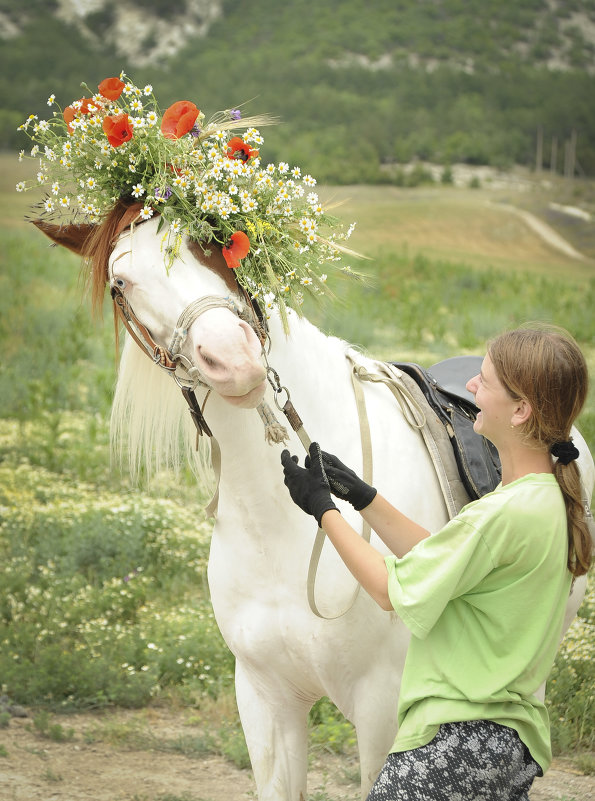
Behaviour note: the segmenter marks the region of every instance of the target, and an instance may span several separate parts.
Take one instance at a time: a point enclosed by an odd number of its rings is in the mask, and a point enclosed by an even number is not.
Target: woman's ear
[[[526,399],[521,399],[517,403],[511,419],[511,423],[514,427],[522,425],[528,421],[532,414],[532,407]]]

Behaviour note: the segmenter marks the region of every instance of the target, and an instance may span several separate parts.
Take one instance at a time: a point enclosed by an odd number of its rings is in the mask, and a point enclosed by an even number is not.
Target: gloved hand
[[[334,455],[321,451],[323,467],[331,489],[334,495],[349,502],[358,512],[369,505],[377,494],[377,490],[359,478],[355,472],[346,466]],[[305,465],[309,468],[309,457],[306,457]]]
[[[298,460],[296,456],[291,456],[288,450],[284,450],[281,455],[281,461],[284,471],[284,483],[288,488],[293,501],[305,512],[314,516],[319,526],[323,515],[326,511],[337,508],[331,498],[329,483],[324,471],[321,454],[320,447],[317,443],[311,443],[309,449],[308,466],[307,470],[298,466]]]

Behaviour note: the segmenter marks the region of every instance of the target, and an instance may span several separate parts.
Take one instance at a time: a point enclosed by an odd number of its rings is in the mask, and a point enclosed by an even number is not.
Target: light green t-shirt
[[[567,568],[567,521],[563,496],[553,474],[529,474],[464,507],[442,530],[417,544],[404,558],[386,557],[391,603],[412,633],[399,696],[399,730],[392,751],[408,750],[430,743],[442,723],[486,719],[515,729],[544,772],[552,760],[547,710],[534,694],[549,675],[559,643],[566,605],[571,585],[571,575]]]

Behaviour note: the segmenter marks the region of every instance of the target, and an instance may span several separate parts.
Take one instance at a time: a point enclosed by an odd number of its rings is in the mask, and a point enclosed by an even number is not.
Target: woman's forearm
[[[430,535],[430,532],[400,512],[394,507],[381,495],[377,494],[371,503],[360,512],[364,519],[379,536],[395,556],[402,557],[416,544]]]
[[[388,572],[383,556],[355,531],[337,510],[329,510],[322,515],[321,526],[350,571],[366,591],[384,610],[389,611],[393,610],[388,593]]]

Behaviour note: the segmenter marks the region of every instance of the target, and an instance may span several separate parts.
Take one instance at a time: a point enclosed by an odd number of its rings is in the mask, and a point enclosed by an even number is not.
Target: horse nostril
[[[220,364],[213,358],[207,354],[203,351],[202,347],[199,347],[198,350],[200,357],[205,364],[210,367],[216,369],[220,367]]]

